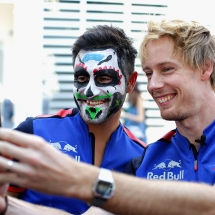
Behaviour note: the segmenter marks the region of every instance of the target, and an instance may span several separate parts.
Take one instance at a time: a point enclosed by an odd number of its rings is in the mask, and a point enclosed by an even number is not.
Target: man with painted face
[[[0,184],[9,182],[47,193],[78,198],[93,204],[98,197],[95,187],[100,191],[100,186],[113,195],[107,195],[100,207],[119,215],[162,215],[166,214],[177,215],[215,215],[215,209],[215,155],[215,107],[215,39],[207,28],[195,22],[188,22],[181,20],[164,21],[156,23],[150,21],[147,34],[142,42],[141,51],[142,67],[148,78],[148,90],[160,108],[162,118],[176,121],[177,129],[156,142],[149,145],[140,159],[133,160],[133,169],[136,175],[144,178],[130,176],[120,173],[113,172],[80,162],[80,163],[61,153],[41,138],[15,131],[0,129],[0,151],[3,156],[0,156]],[[9,198],[8,214],[16,214],[20,209],[20,200],[14,206],[14,199]],[[0,211],[5,211],[4,192],[0,192]],[[42,213],[32,213],[32,206],[24,206],[27,215],[40,214]],[[12,162],[4,156],[9,156],[20,160]],[[98,181],[108,182],[106,184],[112,185],[109,189]],[[105,196],[105,192],[100,192],[103,198]],[[50,214],[59,214],[50,211]],[[0,191],[5,187],[0,187]],[[14,213],[10,213],[13,208]]]
[[[123,75],[123,70],[119,68],[118,63],[118,59],[117,54],[114,47],[103,47],[88,51],[81,50],[76,58],[75,63],[75,77],[73,90],[76,102],[81,114],[82,118],[87,122],[95,124],[98,124],[103,122],[109,118],[118,111],[122,106],[125,100],[127,84],[126,75],[127,74]]]
[[[125,128],[119,122],[122,107],[127,93],[131,92],[136,82],[137,72],[134,72],[134,64],[137,52],[133,47],[131,39],[127,37],[121,29],[110,26],[98,26],[87,31],[77,39],[73,46],[72,51],[74,74],[74,83],[73,90],[74,98],[78,108],[61,110],[57,113],[53,115],[44,115],[32,118],[28,118],[17,127],[16,130],[31,134],[37,135],[43,138],[66,155],[73,157],[78,162],[83,162],[115,171],[122,172],[129,161],[134,157],[140,156],[143,152],[143,148],[144,143],[137,139]],[[18,194],[20,199],[33,203],[61,209],[73,214],[81,214],[88,210],[89,205],[77,199],[46,195],[29,189],[26,190],[12,185],[9,188],[9,194],[14,195]]]

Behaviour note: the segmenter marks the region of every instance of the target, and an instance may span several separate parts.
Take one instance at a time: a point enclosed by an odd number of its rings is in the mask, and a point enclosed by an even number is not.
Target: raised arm
[[[11,157],[20,160],[12,165],[10,171],[0,174],[0,183],[9,182],[23,187],[35,189],[42,192],[70,197],[75,197],[91,203],[93,199],[92,186],[99,173],[99,168],[83,163],[79,163],[60,152],[48,144],[42,139],[38,137],[10,130],[0,129],[0,150],[2,155]],[[104,204],[103,208],[115,214],[130,215],[136,215],[169,214],[174,215],[215,214],[215,191],[214,187],[203,184],[181,182],[159,181],[150,181],[118,173],[113,172],[116,188],[114,196]],[[0,168],[3,172],[7,168],[9,159],[0,156]],[[32,210],[30,205],[29,210]]]
[[[17,199],[13,197],[9,197],[8,199],[8,203],[9,203],[7,211],[5,215],[68,215],[70,214],[64,211],[48,207],[36,205]]]
[[[36,205],[17,199],[13,197],[12,197],[7,196],[6,198],[7,192],[8,184],[1,184],[0,187],[0,214],[3,215],[39,215],[37,214],[44,215],[51,215],[49,214],[56,215],[69,215],[69,213],[57,209],[53,209],[53,208]]]

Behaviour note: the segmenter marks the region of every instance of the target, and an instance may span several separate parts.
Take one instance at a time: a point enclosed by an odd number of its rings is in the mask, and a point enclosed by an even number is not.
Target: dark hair
[[[131,38],[129,38],[121,28],[105,25],[98,25],[87,31],[77,39],[72,48],[72,49],[73,67],[74,65],[75,59],[77,56],[80,50],[91,50],[104,47],[113,47],[116,51],[118,59],[118,63],[119,67],[125,76],[127,80],[130,75],[134,70],[135,59],[137,55],[137,51],[132,45],[133,42]]]

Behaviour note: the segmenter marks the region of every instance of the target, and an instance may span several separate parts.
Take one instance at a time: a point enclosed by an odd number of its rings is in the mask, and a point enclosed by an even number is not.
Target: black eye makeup
[[[97,71],[94,75],[95,79],[95,82],[96,86],[100,87],[111,86],[115,86],[119,84],[120,80],[119,72],[118,74],[115,70],[111,69],[107,69],[105,70],[101,70]]]
[[[89,82],[90,78],[90,77],[89,73],[85,70],[83,68],[79,67],[80,68],[77,68],[74,74],[74,84],[77,89],[84,87],[86,87]]]

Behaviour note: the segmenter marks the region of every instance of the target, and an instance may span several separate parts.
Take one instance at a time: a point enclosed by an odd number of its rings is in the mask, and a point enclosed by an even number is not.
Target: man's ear
[[[133,92],[132,91],[136,83],[137,77],[138,77],[138,73],[135,71],[133,72],[132,73],[129,78],[128,80],[128,84],[127,93]]]
[[[210,77],[213,71],[213,62],[209,61],[207,61],[201,70],[201,80],[205,80],[210,79]]]

